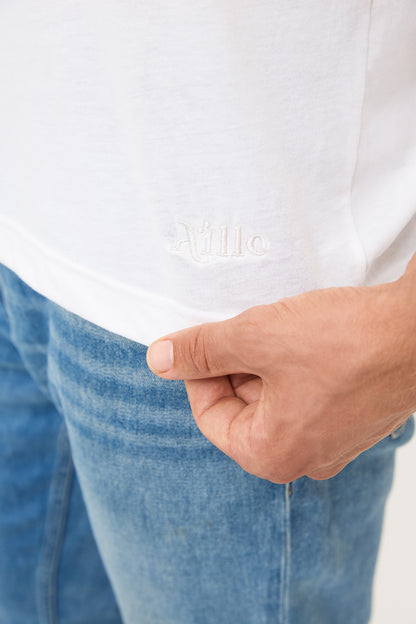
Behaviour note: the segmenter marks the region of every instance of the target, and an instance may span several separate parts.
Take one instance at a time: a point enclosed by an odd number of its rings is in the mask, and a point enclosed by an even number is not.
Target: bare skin
[[[148,365],[154,373],[165,379],[184,379],[193,415],[200,430],[210,441],[239,464],[247,472],[276,483],[286,483],[305,475],[314,479],[327,479],[337,474],[353,459],[399,427],[416,409],[416,253],[404,274],[398,281],[370,287],[349,287],[315,290],[268,305],[255,306],[232,318],[221,322],[201,324],[163,337],[148,348]],[[165,354],[158,364],[155,356],[161,356],[164,345],[174,354],[171,369]]]

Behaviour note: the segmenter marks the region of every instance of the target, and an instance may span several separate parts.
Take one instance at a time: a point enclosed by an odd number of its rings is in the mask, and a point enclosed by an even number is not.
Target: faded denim
[[[364,624],[369,620],[372,582],[386,498],[391,488],[395,450],[413,435],[413,419],[358,458],[332,479],[318,482],[305,477],[287,485],[276,485],[248,474],[204,438],[194,423],[183,382],[160,380],[148,370],[145,359],[146,347],[96,326],[36,293],[9,269],[0,264],[0,624],[246,624]]]

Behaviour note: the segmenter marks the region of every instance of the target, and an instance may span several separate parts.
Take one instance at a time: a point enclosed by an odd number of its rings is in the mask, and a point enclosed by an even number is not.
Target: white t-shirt
[[[146,344],[165,333],[197,323],[227,318],[249,307],[316,288],[380,283],[400,277],[416,248],[416,0],[114,0],[21,0],[0,5],[0,261],[16,271],[29,285],[62,306],[107,329]]]

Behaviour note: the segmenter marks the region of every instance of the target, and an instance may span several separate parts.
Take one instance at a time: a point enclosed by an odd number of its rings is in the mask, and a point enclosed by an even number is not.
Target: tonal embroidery
[[[204,221],[202,225],[195,227],[190,223],[183,221],[177,221],[176,223],[179,236],[172,250],[181,253],[189,253],[193,260],[197,262],[204,263],[209,262],[214,256],[227,258],[236,257],[243,257],[249,254],[255,256],[261,256],[265,255],[269,247],[269,242],[261,233],[255,233],[247,235],[243,235],[243,230],[242,226],[238,226],[230,227],[226,225],[215,227],[208,221]]]

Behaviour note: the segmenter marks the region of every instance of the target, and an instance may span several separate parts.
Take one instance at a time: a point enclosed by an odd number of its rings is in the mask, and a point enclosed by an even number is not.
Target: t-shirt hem
[[[32,289],[69,311],[109,331],[147,346],[156,339],[174,331],[193,325],[209,321],[223,320],[224,316],[191,309],[164,298],[127,286],[74,263],[42,244],[18,225],[0,216],[0,262],[14,272]]]

